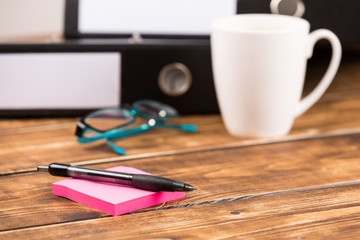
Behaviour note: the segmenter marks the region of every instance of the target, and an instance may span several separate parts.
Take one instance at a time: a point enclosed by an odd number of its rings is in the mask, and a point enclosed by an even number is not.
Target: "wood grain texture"
[[[56,128],[58,128],[62,125],[68,125],[72,128],[74,123],[74,118],[32,118],[14,119],[10,119],[4,118],[6,119],[0,119],[0,131],[1,135],[7,135],[19,133],[28,131],[33,132],[37,130],[35,129],[41,130],[49,128],[55,128],[51,126],[56,126]]]
[[[176,208],[163,208],[152,211],[123,216],[95,219],[57,224],[46,226],[8,231],[0,233],[0,239],[23,239],[29,236],[36,236],[36,239],[163,239],[275,239],[357,239],[360,232],[360,184],[348,186],[320,189],[311,191],[285,192],[272,195],[260,195],[247,198],[232,199],[220,202],[211,202],[195,205]]]
[[[236,198],[305,188],[357,181],[360,175],[360,135],[341,137],[283,143],[240,148],[233,148],[172,156],[147,158],[124,162],[95,165],[91,167],[104,169],[118,165],[124,165],[138,168],[151,173],[180,180],[195,185],[199,190],[187,193],[186,198],[167,203],[164,207],[203,203],[209,201],[215,201],[232,198]],[[1,177],[0,202],[0,230],[30,227],[104,217],[106,215],[71,201],[51,195],[51,183],[62,179],[43,173],[25,173]]]
[[[166,129],[156,129],[150,132],[120,140],[115,143],[127,151],[126,156],[120,156],[115,153],[102,141],[86,144],[79,144],[74,135],[75,121],[68,123],[52,123],[30,127],[12,129],[0,131],[0,174],[6,174],[24,171],[34,170],[37,165],[46,164],[53,162],[65,162],[85,165],[88,160],[96,160],[92,163],[118,161],[155,156],[201,151],[209,149],[219,149],[228,147],[245,146],[310,138],[333,135],[341,135],[351,133],[360,133],[360,92],[329,94],[308,112],[296,120],[293,128],[289,135],[283,137],[267,139],[234,138],[226,132],[219,115],[185,116],[176,120],[177,123],[192,123],[198,125],[199,129],[197,133],[187,133]]]

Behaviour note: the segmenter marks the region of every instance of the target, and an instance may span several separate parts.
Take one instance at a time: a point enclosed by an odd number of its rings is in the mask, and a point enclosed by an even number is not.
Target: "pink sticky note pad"
[[[185,192],[155,192],[139,189],[124,185],[77,179],[70,178],[70,179],[63,180],[52,184],[52,194],[67,198],[87,206],[115,216],[123,214],[173,200],[185,197]],[[131,167],[117,166],[106,170],[129,173],[142,174],[150,174]]]

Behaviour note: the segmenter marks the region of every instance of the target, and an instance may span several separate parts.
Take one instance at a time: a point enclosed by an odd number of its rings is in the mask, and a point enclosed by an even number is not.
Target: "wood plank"
[[[244,148],[231,148],[222,150],[193,153],[162,157],[157,157],[119,163],[111,163],[91,166],[104,169],[118,165],[131,166],[155,174],[180,180],[195,185],[199,190],[187,193],[186,198],[165,204],[165,206],[176,206],[218,200],[276,192],[354,181],[358,180],[360,175],[360,166],[359,162],[360,150],[360,135],[350,136],[267,145],[263,145]],[[25,173],[1,177],[0,200],[0,230],[22,228],[102,217],[106,215],[68,200],[51,195],[51,183],[61,179],[44,173]]]
[[[360,233],[360,206],[359,202],[360,188],[359,184],[354,185],[313,190],[282,192],[272,195],[258,195],[247,198],[229,199],[219,202],[209,202],[175,208],[162,208],[147,212],[121,216],[64,223],[45,226],[0,232],[0,239],[22,239],[32,236],[38,239],[138,239],[238,239],[322,239],[326,238],[333,239],[357,239]]]
[[[77,142],[74,135],[75,121],[71,124],[62,122],[37,126],[4,130],[0,131],[0,174],[7,174],[25,171],[34,171],[36,166],[53,162],[63,162],[83,165],[90,162],[95,163],[117,161],[164,155],[201,151],[209,149],[217,149],[240,146],[249,146],[258,144],[269,143],[316,137],[347,134],[360,132],[360,91],[343,94],[339,93],[325,96],[314,108],[296,120],[293,128],[289,135],[283,137],[267,139],[236,138],[231,136],[226,132],[219,115],[184,116],[173,122],[180,123],[192,123],[198,125],[199,131],[195,133],[185,133],[174,130],[164,129],[159,129],[139,135],[116,141],[116,144],[124,148],[128,153],[124,156],[120,156],[115,153],[102,141],[82,145]]]
[[[9,118],[11,119],[3,118],[5,119],[0,119],[0,134],[4,135],[15,134],[21,132],[31,131],[32,132],[36,131],[36,127],[40,130],[48,128],[55,128],[50,126],[67,125],[71,127],[75,126],[74,125],[74,118],[21,118],[17,119]]]

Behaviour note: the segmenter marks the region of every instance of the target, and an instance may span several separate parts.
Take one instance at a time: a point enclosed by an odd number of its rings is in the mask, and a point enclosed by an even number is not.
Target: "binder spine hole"
[[[158,84],[162,92],[169,96],[178,96],[182,95],[188,91],[191,86],[192,82],[192,76],[190,71],[188,67],[181,63],[172,63],[163,67],[159,73]]]

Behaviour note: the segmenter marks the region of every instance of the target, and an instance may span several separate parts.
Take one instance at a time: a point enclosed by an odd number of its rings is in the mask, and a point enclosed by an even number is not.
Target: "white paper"
[[[114,107],[119,106],[120,102],[120,69],[121,65],[120,52],[112,53],[28,53],[0,54],[0,109],[82,109],[91,108]]]
[[[175,34],[188,35],[209,35],[211,30],[211,24],[213,20],[217,18],[236,14],[237,0],[79,0],[79,19],[78,28],[80,33],[101,33],[130,34],[135,33],[142,34],[171,35]]]

